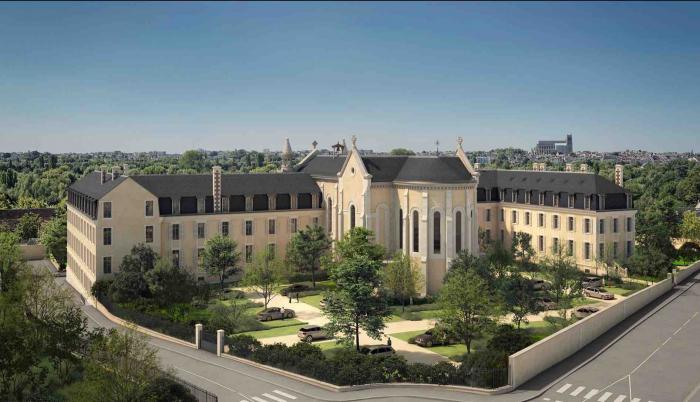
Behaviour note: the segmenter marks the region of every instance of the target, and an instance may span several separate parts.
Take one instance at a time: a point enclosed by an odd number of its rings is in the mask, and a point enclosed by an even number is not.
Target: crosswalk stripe
[[[274,390],[273,392],[285,397],[293,400],[297,399],[297,397],[279,390]]]
[[[252,399],[258,402],[270,402],[266,400],[258,397],[252,397]]]
[[[584,397],[584,399],[589,399],[591,398],[599,392],[599,390],[597,389],[591,389]]]
[[[569,394],[572,396],[576,396],[582,392],[585,388],[584,386],[578,386],[574,391]]]
[[[635,398],[630,401],[632,402],[640,402],[640,398]]]
[[[573,385],[568,383],[556,391],[559,393],[563,393],[569,388]]]
[[[261,395],[267,398],[271,399],[278,402],[286,402],[286,400],[267,393],[263,393],[265,394]]]
[[[613,394],[610,392],[605,392],[598,400],[598,402],[604,402]]]
[[[620,395],[613,401],[616,402],[621,402],[627,397],[624,395]]]

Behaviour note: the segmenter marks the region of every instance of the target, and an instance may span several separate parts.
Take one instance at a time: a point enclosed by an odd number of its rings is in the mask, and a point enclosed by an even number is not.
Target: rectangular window
[[[112,243],[112,229],[110,228],[103,228],[103,245],[111,245]]]
[[[618,242],[613,242],[613,258],[617,258],[618,254]]]
[[[246,245],[245,248],[245,259],[246,263],[251,263],[253,259],[253,245]]]
[[[180,238],[180,225],[178,224],[172,224],[171,233],[171,239],[174,240],[179,240]]]
[[[605,251],[604,253],[605,245],[604,243],[599,243],[598,257],[601,259],[605,257]]]
[[[229,222],[222,222],[221,225],[221,234],[226,237],[230,236],[229,235]]]
[[[515,224],[517,223],[517,211],[512,211],[512,223]]]
[[[112,202],[103,202],[103,218],[111,218],[112,216]]]
[[[145,227],[145,242],[148,243],[152,243],[153,241],[153,226],[150,225]]]
[[[632,241],[627,241],[626,244],[626,257],[631,257],[633,249],[633,245]]]
[[[197,223],[197,235],[198,239],[204,239],[205,237],[205,223]]]
[[[491,232],[488,228],[486,231],[485,229],[485,240],[488,245],[491,241]]]
[[[274,235],[275,233],[275,219],[269,219],[268,222],[268,234],[270,235]]]
[[[500,242],[503,243],[505,242],[505,234],[504,230],[500,230]]]
[[[545,243],[544,236],[540,235],[538,238],[538,246],[539,252],[544,252],[545,248]]]
[[[574,242],[573,240],[569,240],[568,242],[568,246],[567,253],[569,256],[573,256],[574,254]]]
[[[276,246],[274,243],[270,243],[269,245],[268,243],[268,257],[270,260],[275,259],[276,251]]]
[[[631,233],[633,224],[632,222],[632,218],[631,217],[627,217],[626,220],[626,231]]]
[[[538,216],[538,226],[540,227],[544,227],[545,223],[545,217],[543,213],[539,213]]]
[[[568,230],[570,231],[574,231],[575,229],[575,218],[573,217],[569,217],[568,220]]]
[[[618,233],[618,220],[619,219],[615,218],[613,220],[613,233]]]
[[[555,237],[554,239],[553,237],[553,241],[552,250],[555,255],[556,254],[559,252],[559,239]]]
[[[525,212],[525,225],[530,225],[530,212]]]
[[[599,222],[599,234],[604,234],[605,232],[605,221],[604,219],[600,219]]]
[[[253,233],[253,221],[249,220],[246,220],[245,223],[245,235],[247,236],[251,236]]]
[[[553,215],[552,224],[553,228],[555,229],[559,229],[559,215]]]
[[[297,218],[291,218],[290,221],[290,232],[293,233],[297,233],[298,229],[297,226]]]
[[[152,216],[153,216],[154,205],[153,201],[149,201],[151,200],[145,202],[145,216],[149,217]]]
[[[112,271],[112,258],[110,257],[103,257],[103,273],[106,274],[110,274]]]
[[[587,260],[591,259],[590,258],[590,244],[589,242],[585,242],[584,245],[584,258]]]
[[[179,250],[173,250],[172,253],[172,260],[173,264],[175,267],[179,267],[180,265],[180,255]]]
[[[491,211],[492,210],[488,209],[486,211],[486,222],[490,222],[491,220]]]
[[[501,209],[500,212],[500,221],[503,222],[504,222],[504,216],[505,214],[504,209]]]
[[[584,220],[584,233],[590,233],[591,231],[591,223],[590,219],[586,218]]]

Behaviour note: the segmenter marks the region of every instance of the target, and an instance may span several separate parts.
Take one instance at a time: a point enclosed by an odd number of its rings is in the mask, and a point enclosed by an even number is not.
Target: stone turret
[[[615,167],[614,183],[623,188],[624,180],[624,166],[620,164],[616,164]]]
[[[292,171],[292,164],[291,164],[293,157],[292,149],[290,143],[289,138],[286,138],[284,146],[282,152],[282,172],[288,172]]]

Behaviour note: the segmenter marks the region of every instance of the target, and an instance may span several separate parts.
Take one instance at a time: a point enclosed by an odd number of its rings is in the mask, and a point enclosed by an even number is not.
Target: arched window
[[[329,196],[327,203],[326,208],[327,206],[327,229],[330,234],[331,234],[333,225],[332,226],[333,218],[332,204],[332,200]]]
[[[460,253],[462,249],[462,215],[461,211],[457,211],[455,215],[455,249],[456,253]]]
[[[403,238],[404,234],[403,233],[403,213],[401,208],[399,211],[399,249],[403,249]]]
[[[350,207],[350,229],[356,228],[355,227],[355,207],[356,206],[352,205]]]
[[[441,251],[441,233],[440,222],[441,224],[440,216],[440,212],[434,212],[433,233],[433,250],[434,254],[439,254]]]
[[[418,211],[413,211],[412,217],[413,233],[413,252],[419,252],[419,216]]]

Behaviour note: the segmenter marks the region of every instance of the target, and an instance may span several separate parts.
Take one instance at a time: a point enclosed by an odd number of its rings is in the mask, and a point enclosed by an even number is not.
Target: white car
[[[588,297],[601,299],[604,300],[612,300],[615,298],[613,294],[604,290],[604,289],[592,287],[588,287],[583,290],[583,294]]]

